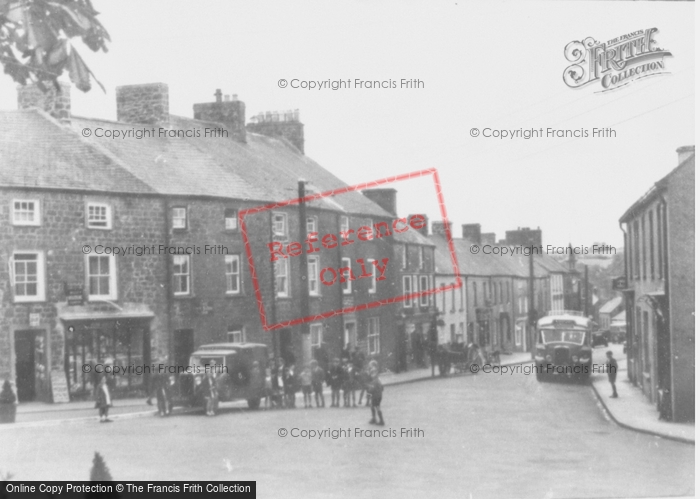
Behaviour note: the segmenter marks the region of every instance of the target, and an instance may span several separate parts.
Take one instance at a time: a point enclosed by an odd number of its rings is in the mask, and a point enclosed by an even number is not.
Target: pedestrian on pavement
[[[615,384],[618,365],[617,361],[613,357],[613,351],[607,351],[606,354],[608,360],[606,364],[607,371],[610,384],[611,384],[613,393],[612,392],[611,398],[618,398]]]
[[[312,374],[310,365],[307,365],[304,369],[300,375],[300,379],[303,396],[304,404],[305,408],[309,408],[312,407]]]
[[[111,392],[105,375],[99,378],[98,386],[96,392],[96,402],[95,406],[99,411],[100,422],[103,423],[108,422],[112,422],[112,420],[108,418],[109,407],[111,407]]]
[[[332,398],[331,407],[339,407],[340,395],[340,391],[343,380],[343,369],[340,363],[340,359],[336,357],[333,361],[332,365],[329,371],[329,377],[327,382],[331,389],[332,393]]]
[[[326,376],[324,369],[319,365],[318,361],[315,360],[311,362],[312,370],[312,387],[314,392],[316,407],[325,407],[325,398],[323,392],[323,384],[325,380]]]
[[[372,418],[369,423],[382,426],[385,424],[380,406],[383,392],[383,385],[380,380],[377,369],[373,369],[370,373],[371,380],[369,386],[368,393],[371,398],[371,408]]]

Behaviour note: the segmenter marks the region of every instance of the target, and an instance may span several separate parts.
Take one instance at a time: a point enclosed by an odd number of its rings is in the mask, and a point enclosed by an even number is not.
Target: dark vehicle
[[[607,347],[609,344],[609,332],[603,331],[596,331],[592,333],[592,337],[591,346],[594,347],[601,345]]]
[[[591,374],[592,356],[591,337],[593,324],[591,320],[575,314],[579,313],[565,311],[544,317],[537,322],[537,341],[535,359],[538,381],[542,381],[549,375],[564,376],[581,380],[587,380]]]
[[[199,388],[206,374],[211,371],[215,377],[219,402],[238,400],[247,400],[249,408],[254,409],[259,408],[261,399],[264,395],[265,389],[265,369],[268,359],[267,346],[263,344],[245,343],[218,343],[200,346],[190,357],[190,367],[195,372],[179,374],[173,396],[173,405],[182,405],[192,407],[204,406],[204,397]]]
[[[610,340],[613,343],[621,343],[625,341],[626,337],[626,325],[617,325],[613,324],[611,327],[610,334],[611,335]]]

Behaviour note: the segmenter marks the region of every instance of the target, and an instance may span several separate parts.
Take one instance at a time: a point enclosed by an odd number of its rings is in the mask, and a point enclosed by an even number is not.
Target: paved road
[[[101,452],[116,480],[224,480],[257,479],[259,497],[353,497],[411,498],[440,497],[486,498],[491,497],[634,497],[694,494],[694,447],[621,429],[606,419],[589,386],[556,382],[539,384],[533,376],[483,374],[386,387],[384,405],[388,425],[384,429],[397,431],[397,437],[358,437],[354,430],[378,429],[367,424],[369,417],[367,409],[305,409],[251,412],[233,409],[212,419],[192,414],[162,419],[151,416],[105,424],[82,422],[53,427],[0,431],[0,473],[11,472],[16,480],[49,479],[87,479],[94,450]],[[278,436],[278,429],[350,429],[351,437],[311,439]],[[423,437],[399,438],[400,428],[417,428],[425,432]]]

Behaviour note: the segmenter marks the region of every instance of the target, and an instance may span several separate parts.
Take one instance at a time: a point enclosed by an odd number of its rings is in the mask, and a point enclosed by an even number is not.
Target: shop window
[[[39,207],[40,205],[38,200],[12,200],[12,221],[13,225],[22,226],[40,226],[40,214]]]

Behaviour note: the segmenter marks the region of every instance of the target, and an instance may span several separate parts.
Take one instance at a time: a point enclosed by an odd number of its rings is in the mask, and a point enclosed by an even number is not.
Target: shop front
[[[151,322],[154,315],[148,311],[130,312],[120,310],[116,311],[65,312],[59,315],[64,333],[64,362],[66,378],[71,400],[79,400],[91,397],[100,376],[104,373],[109,374],[115,397],[124,397],[144,394],[147,389],[150,377],[148,369],[143,368],[151,365]],[[120,374],[112,375],[115,371]]]

